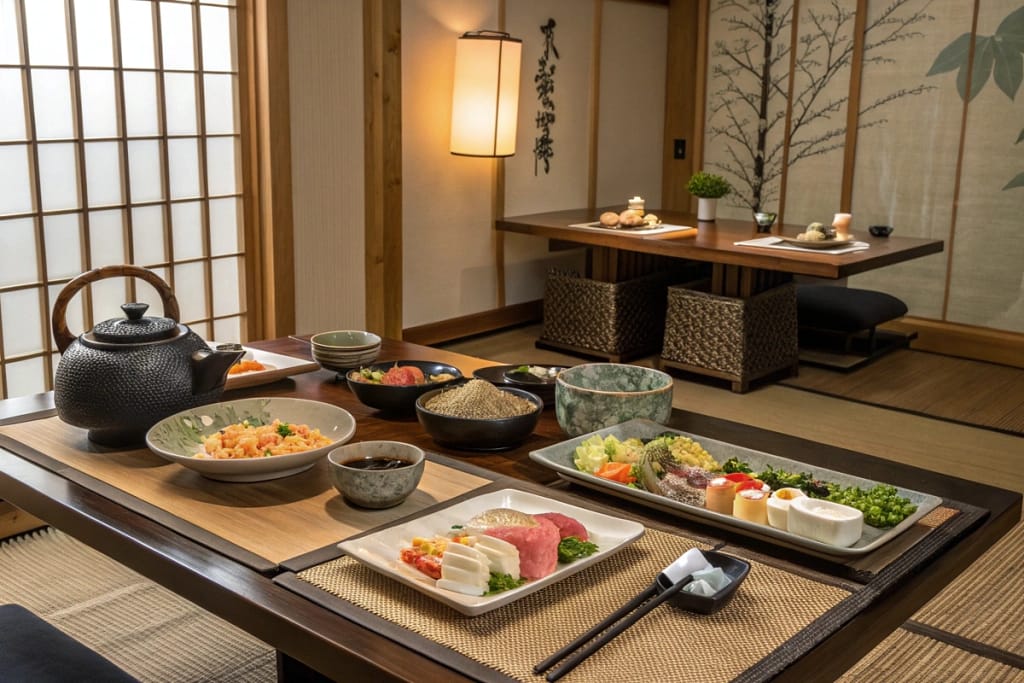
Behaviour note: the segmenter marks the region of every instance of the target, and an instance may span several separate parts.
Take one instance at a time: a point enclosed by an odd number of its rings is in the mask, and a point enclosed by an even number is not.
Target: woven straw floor
[[[55,529],[44,529],[0,543],[0,604],[18,603],[101,654],[144,682],[255,682],[276,681],[276,663],[274,649]]]
[[[275,681],[275,666],[273,649],[56,530],[45,529],[0,543],[0,603],[19,602],[145,681]],[[1024,522],[974,564],[963,575],[840,679],[844,683],[874,683],[878,681],[921,681],[931,683],[1024,683],[1024,635],[1019,628],[1024,621]]]
[[[844,683],[864,683],[880,681],[926,681],[930,683],[956,682],[965,683],[1024,682],[1024,632],[1020,629],[1024,619],[1024,523],[1020,523],[940,594],[921,609],[900,629],[885,640],[840,679]]]

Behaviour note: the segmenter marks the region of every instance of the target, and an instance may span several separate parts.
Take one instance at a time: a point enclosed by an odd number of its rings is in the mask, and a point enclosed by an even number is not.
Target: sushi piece
[[[749,488],[737,492],[734,498],[733,515],[740,519],[764,525],[768,525],[767,508],[767,502],[769,498],[769,494],[761,489]]]
[[[863,513],[855,508],[830,501],[805,497],[798,497],[791,500],[788,515],[788,530],[792,533],[838,547],[849,547],[859,540],[863,532]]]
[[[733,515],[734,500],[736,496],[736,482],[725,477],[715,477],[708,482],[705,494],[705,507],[710,510],[728,515]]]
[[[783,530],[788,530],[788,512],[792,499],[805,496],[804,492],[798,488],[790,487],[786,487],[773,492],[767,503],[767,510],[768,522],[770,526]]]

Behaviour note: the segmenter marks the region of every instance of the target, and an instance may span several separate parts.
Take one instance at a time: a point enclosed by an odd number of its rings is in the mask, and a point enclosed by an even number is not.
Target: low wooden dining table
[[[726,296],[746,296],[773,287],[797,275],[837,280],[879,268],[942,252],[943,240],[903,236],[897,233],[887,237],[876,237],[869,234],[865,226],[854,226],[850,234],[854,240],[868,243],[867,249],[850,253],[832,254],[809,250],[782,249],[739,245],[735,243],[763,237],[778,236],[796,237],[806,226],[776,224],[769,233],[760,233],[752,221],[720,218],[712,222],[699,222],[693,214],[676,211],[654,210],[663,223],[688,228],[681,231],[647,235],[624,229],[584,229],[571,226],[595,222],[605,209],[571,209],[502,218],[495,222],[496,230],[528,235],[618,252],[645,254],[709,263],[712,269],[711,292]],[[613,268],[604,268],[605,272],[594,276],[600,279],[617,279]]]
[[[699,628],[739,628],[747,617],[764,637],[778,639],[750,652],[725,679],[748,680],[820,680],[843,672],[949,583],[1020,520],[1021,494],[676,408],[667,426],[705,438],[716,439],[941,497],[941,513],[866,556],[824,556],[639,504],[602,491],[570,484],[530,458],[529,452],[566,440],[551,408],[545,409],[534,433],[522,445],[507,451],[480,453],[455,450],[435,444],[412,416],[388,416],[361,404],[334,372],[322,369],[268,383],[230,390],[224,397],[291,396],[330,403],[348,410],[357,422],[354,440],[389,439],[416,443],[428,452],[428,465],[419,489],[401,507],[374,511],[350,507],[334,492],[323,460],[306,472],[275,481],[247,484],[216,482],[161,459],[146,449],[110,450],[88,443],[84,432],[55,418],[50,395],[0,403],[0,496],[277,648],[281,680],[509,681],[542,679],[515,671],[517,647],[530,648],[490,637],[484,625],[494,623],[515,637],[518,627],[545,634],[548,652],[569,641],[576,633],[547,632],[516,604],[531,604],[540,612],[555,604],[581,604],[582,619],[597,622],[604,606],[578,582],[561,581],[485,617],[467,618],[348,560],[336,545],[339,541],[491,491],[511,488],[643,523],[644,542],[586,570],[594,581],[603,579],[601,566],[619,557],[623,573],[656,559],[652,543],[717,549],[749,560],[755,567],[720,622],[663,610],[669,628],[692,628],[673,646],[684,658],[688,647],[701,648]],[[792,586],[822,602],[804,607],[804,622],[791,624],[792,633],[774,634],[771,614],[744,614],[744,604],[791,599],[797,612],[798,595],[778,596],[778,586]],[[468,376],[491,361],[393,340],[384,340],[380,360],[430,360],[451,363]],[[252,343],[258,349],[309,360],[308,344],[294,338]],[[595,658],[576,669],[566,680],[605,680],[613,663]],[[368,595],[350,595],[356,584],[380,587]],[[427,618],[431,628],[416,625]]]

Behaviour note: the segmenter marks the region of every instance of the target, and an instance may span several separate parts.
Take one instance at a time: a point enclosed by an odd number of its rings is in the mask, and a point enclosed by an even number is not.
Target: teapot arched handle
[[[51,320],[54,337],[59,351],[64,352],[77,337],[69,331],[66,318],[66,310],[71,300],[83,287],[98,280],[116,277],[137,277],[153,285],[161,297],[165,316],[179,323],[180,313],[178,303],[170,286],[157,273],[141,267],[126,264],[106,266],[90,270],[72,279],[60,292],[54,304]]]

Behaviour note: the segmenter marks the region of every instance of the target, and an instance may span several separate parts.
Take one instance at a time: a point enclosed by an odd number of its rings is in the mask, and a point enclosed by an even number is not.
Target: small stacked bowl
[[[372,363],[379,356],[381,345],[381,338],[377,335],[369,332],[357,330],[338,330],[315,334],[310,338],[311,351],[314,358],[323,368],[342,372]]]
[[[556,418],[562,429],[570,436],[579,436],[637,418],[645,418],[664,425],[672,414],[673,380],[667,373],[651,368],[619,363],[591,363],[572,367],[559,373],[556,380],[555,395]]]

